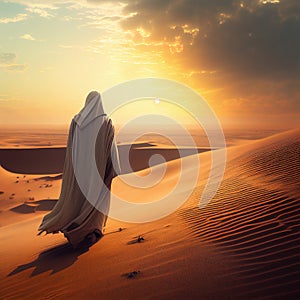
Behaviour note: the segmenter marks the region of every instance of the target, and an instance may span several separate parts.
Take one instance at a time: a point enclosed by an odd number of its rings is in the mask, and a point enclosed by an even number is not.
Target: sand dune
[[[20,149],[6,148],[0,149],[0,165],[7,170],[14,173],[31,174],[52,174],[61,173],[63,169],[66,147],[52,147],[50,148],[24,148]],[[136,143],[132,145],[124,144],[118,146],[122,171],[124,173],[128,173],[132,171],[138,171],[149,167],[149,160],[152,155],[159,154],[163,156],[166,161],[168,161],[194,154],[209,151],[210,149],[206,147],[198,148],[183,147],[179,149],[181,153],[174,147],[167,147],[160,145],[145,143]],[[131,169],[126,165],[127,157],[128,152]]]
[[[46,148],[12,149],[0,149],[0,155],[1,159],[0,163],[2,167],[11,172],[25,174],[49,174],[58,173],[62,172],[64,163],[66,147],[62,147],[60,148]]]
[[[204,210],[195,208],[196,201],[189,203],[190,207],[183,210],[179,213],[188,226],[192,231],[192,235],[206,242],[211,242],[219,248],[222,253],[235,259],[238,264],[230,272],[245,282],[239,286],[243,289],[239,297],[248,297],[252,299],[259,297],[270,299],[280,299],[284,296],[293,298],[300,295],[300,195],[300,131],[296,130],[268,138],[239,147],[232,148],[228,152],[228,167],[221,188],[211,203]],[[200,183],[195,194],[200,194],[203,187]]]
[[[39,174],[15,174],[8,171],[0,167],[1,189],[3,193],[0,196],[0,210],[3,211],[11,208],[19,204],[26,202],[32,202],[36,200],[55,198],[59,197],[61,182],[61,175],[57,174],[44,176],[40,176]]]
[[[210,204],[203,208],[198,208],[199,199],[209,173],[210,152],[198,154],[201,164],[201,170],[197,186],[189,199],[178,211],[167,217],[155,222],[136,225],[109,220],[105,237],[89,250],[76,251],[69,248],[61,235],[35,237],[36,231],[42,216],[38,208],[50,209],[52,202],[45,202],[47,197],[37,196],[31,204],[18,203],[4,207],[1,215],[9,218],[13,214],[23,218],[0,228],[1,283],[0,294],[6,299],[29,298],[33,299],[50,298],[70,298],[139,299],[144,298],[163,299],[297,299],[300,295],[300,234],[300,188],[299,181],[300,159],[300,130],[294,130],[257,141],[252,141],[228,149],[227,169],[220,189]],[[167,173],[158,190],[153,189],[152,193],[167,191],[177,180],[182,161],[178,159],[167,162]],[[113,188],[128,197],[144,198],[142,192],[125,187],[119,179],[114,181]],[[191,164],[184,174],[188,178],[195,166]],[[1,174],[9,181],[12,175],[3,169]],[[10,181],[4,189],[3,197],[14,184]],[[137,275],[130,279],[125,275],[135,271]],[[33,177],[29,184],[40,184]],[[141,242],[135,242],[139,236],[145,239]],[[142,170],[139,175],[147,174],[148,170]],[[182,160],[190,161],[191,157],[186,157]],[[157,164],[156,169],[163,168]],[[36,178],[42,176],[30,175]]]

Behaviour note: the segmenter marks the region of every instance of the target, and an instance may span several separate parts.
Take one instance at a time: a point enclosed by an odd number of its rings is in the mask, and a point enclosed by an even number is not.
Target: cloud
[[[75,2],[78,0],[69,1],[53,0],[5,0],[5,2],[10,3],[16,3],[24,5],[31,8],[38,8],[47,10],[49,9],[51,10],[59,8],[54,4],[63,4],[69,2]],[[77,1],[81,1],[85,2],[87,0],[79,0]]]
[[[0,53],[0,64],[8,64],[13,62],[16,58],[16,54],[14,53]]]
[[[100,6],[107,5],[122,5],[127,2],[126,1],[126,0],[119,1],[113,0],[6,0],[6,2],[14,3],[18,3],[26,6],[32,8],[38,8],[42,10],[51,10],[58,9],[60,5],[64,6],[65,7],[74,9],[91,8],[96,8]]]
[[[61,44],[57,46],[64,49],[71,49],[75,47],[72,45],[67,45]]]
[[[27,6],[26,11],[39,15],[41,17],[48,18],[53,17],[53,15],[49,13],[46,9],[37,7],[28,7]]]
[[[0,104],[9,102],[11,100],[9,95],[5,94],[0,94]]]
[[[28,66],[25,64],[10,64],[3,67],[5,68],[5,69],[9,71],[12,71],[21,72],[26,70]]]
[[[34,41],[37,40],[33,37],[31,37],[33,36],[29,34],[25,34],[19,37],[22,39],[28,40],[30,41]]]
[[[3,18],[0,18],[0,24],[14,23],[26,20],[27,18],[27,14],[18,14],[14,17],[6,18],[7,17]]]
[[[28,65],[26,64],[20,64],[16,62],[16,54],[14,53],[0,53],[0,70],[12,71],[19,72],[25,71],[28,67]]]
[[[148,40],[152,42],[163,41],[170,45],[175,43],[182,50],[175,53],[181,52],[186,59],[181,60],[187,67],[213,69],[240,74],[245,74],[269,77],[280,76],[284,77],[288,74],[295,75],[299,70],[300,50],[300,19],[292,15],[293,10],[300,10],[300,3],[295,1],[287,1],[283,3],[272,1],[249,1],[241,6],[241,1],[232,0],[206,1],[187,0],[171,1],[167,0],[150,2],[146,0],[130,1],[124,10],[128,13],[135,12],[133,16],[123,21],[123,28],[134,31],[143,30],[149,33]]]

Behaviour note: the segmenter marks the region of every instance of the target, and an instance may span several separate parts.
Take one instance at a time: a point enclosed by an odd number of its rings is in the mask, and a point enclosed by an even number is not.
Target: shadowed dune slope
[[[205,207],[200,209],[196,207],[203,188],[204,183],[200,183],[195,191],[191,200],[179,213],[191,230],[193,236],[203,241],[214,243],[224,255],[229,255],[238,261],[238,267],[232,267],[231,273],[243,279],[241,298],[261,299],[295,299],[300,296],[300,184],[299,180],[300,170],[300,130],[298,129],[240,146],[228,149],[227,169],[221,187],[212,201]]]
[[[55,174],[63,172],[64,163],[66,152],[66,147],[52,147],[50,148],[32,148],[14,149],[6,148],[0,149],[0,165],[5,169],[13,173],[32,174]],[[157,154],[161,155],[167,162],[178,158],[208,151],[210,151],[210,149],[206,147],[199,148],[181,147],[178,149],[175,147],[163,147],[147,143],[135,143],[134,145],[126,144],[118,145],[122,173],[129,173],[133,171],[139,171],[149,167],[149,160],[152,155]],[[126,165],[128,158],[129,155],[130,166]]]

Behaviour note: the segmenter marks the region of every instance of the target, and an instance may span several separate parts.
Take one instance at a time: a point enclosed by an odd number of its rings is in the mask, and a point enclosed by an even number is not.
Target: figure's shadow
[[[88,247],[84,247],[79,249],[74,249],[71,244],[65,243],[42,252],[39,255],[35,260],[26,264],[19,266],[6,276],[11,276],[32,268],[34,268],[30,276],[31,277],[35,276],[48,271],[53,271],[49,274],[51,275],[61,271],[69,267],[77,261],[79,256],[84,253],[90,249]]]

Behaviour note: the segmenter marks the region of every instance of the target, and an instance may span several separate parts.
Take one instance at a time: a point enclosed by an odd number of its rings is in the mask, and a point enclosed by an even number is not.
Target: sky
[[[292,128],[300,125],[300,0],[250,0],[246,1],[226,0],[74,0],[33,1],[21,0],[0,1],[0,124],[67,124],[83,105],[88,92],[95,89],[101,92],[125,81],[139,78],[152,77],[172,79],[189,86],[203,96],[213,109],[224,126],[243,127]],[[123,123],[127,116],[125,111],[119,121]],[[138,106],[129,110],[141,110]]]

